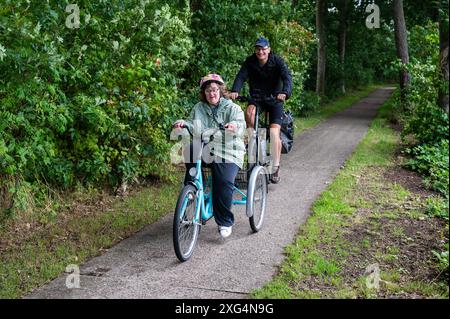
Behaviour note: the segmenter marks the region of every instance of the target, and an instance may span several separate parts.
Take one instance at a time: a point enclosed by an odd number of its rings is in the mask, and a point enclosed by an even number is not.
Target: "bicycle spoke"
[[[197,202],[197,197],[195,194],[195,187],[189,186],[184,189],[184,194],[182,198],[180,197],[180,202],[177,206],[174,223],[174,243],[177,256],[181,261],[187,260],[191,255],[194,249],[198,234],[199,226],[195,221],[195,217]]]
[[[259,170],[256,178],[254,182],[254,187],[252,191],[251,202],[252,200],[252,215],[250,218],[250,224],[254,232],[257,232],[262,226],[265,211],[266,199],[266,183],[265,174],[263,170]]]

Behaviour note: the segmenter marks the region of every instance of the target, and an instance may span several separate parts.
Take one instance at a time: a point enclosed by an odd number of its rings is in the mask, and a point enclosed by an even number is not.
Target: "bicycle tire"
[[[175,253],[178,259],[182,262],[187,261],[192,255],[195,249],[201,225],[198,223],[194,223],[195,214],[198,202],[197,189],[192,185],[186,185],[182,190],[179,196],[174,214],[173,225],[173,241]]]
[[[267,200],[267,194],[268,190],[267,181],[267,174],[265,168],[262,166],[256,166],[253,170],[250,177],[248,184],[247,197],[246,212],[249,219],[250,225],[253,232],[258,232],[262,227],[264,219]]]

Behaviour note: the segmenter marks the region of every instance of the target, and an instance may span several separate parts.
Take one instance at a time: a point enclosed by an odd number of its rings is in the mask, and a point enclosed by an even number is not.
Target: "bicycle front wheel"
[[[253,169],[248,183],[247,198],[246,212],[253,232],[258,232],[261,228],[263,224],[266,206],[266,202],[268,189],[267,184],[267,176],[265,168],[261,166],[258,166]]]
[[[179,260],[183,262],[189,259],[192,255],[194,251],[199,233],[200,229],[199,221],[195,221],[195,216],[198,203],[197,190],[193,185],[186,185],[182,190],[178,199],[175,211],[173,223],[173,242],[176,255]]]

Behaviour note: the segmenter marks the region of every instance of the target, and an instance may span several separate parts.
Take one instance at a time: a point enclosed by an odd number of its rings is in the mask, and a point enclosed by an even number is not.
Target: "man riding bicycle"
[[[271,183],[277,183],[280,181],[279,170],[282,145],[281,141],[280,132],[282,122],[283,108],[283,103],[292,95],[292,77],[290,71],[285,62],[281,57],[271,52],[269,41],[263,37],[259,37],[255,44],[255,53],[247,58],[236,76],[233,86],[231,90],[230,98],[236,99],[246,80],[249,81],[250,96],[255,99],[264,99],[259,104],[265,111],[269,113],[270,135],[272,147],[273,161],[273,167],[271,177]],[[246,122],[248,128],[254,128],[255,108],[255,102],[250,101],[246,113]],[[272,95],[275,99],[271,103],[266,98]]]

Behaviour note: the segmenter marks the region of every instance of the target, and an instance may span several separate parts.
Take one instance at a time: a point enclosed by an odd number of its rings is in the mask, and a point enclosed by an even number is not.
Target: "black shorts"
[[[277,124],[281,126],[284,109],[283,108],[283,102],[279,101],[274,101],[273,103],[265,102],[260,102],[256,103],[260,106],[259,110],[259,114],[260,113],[264,111],[268,113],[269,115],[269,124]],[[248,104],[251,105],[256,105],[255,101],[250,100]]]

